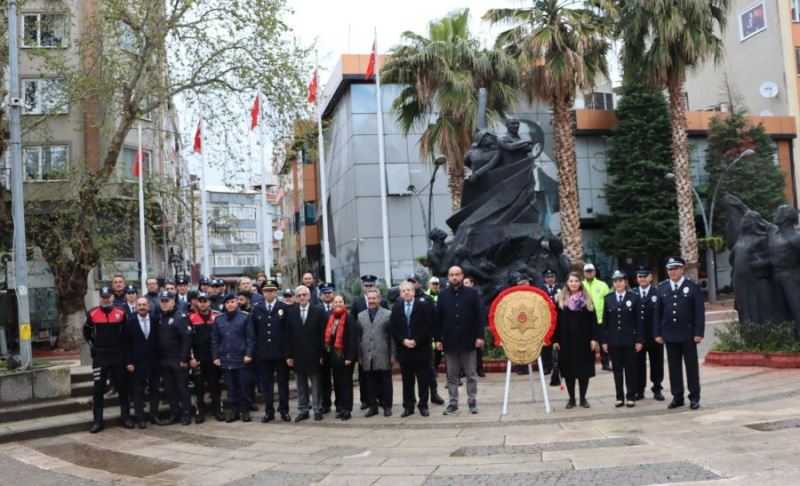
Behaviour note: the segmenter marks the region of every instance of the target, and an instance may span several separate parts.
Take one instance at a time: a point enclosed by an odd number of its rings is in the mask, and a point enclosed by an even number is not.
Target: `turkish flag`
[[[258,124],[260,107],[260,97],[258,93],[256,97],[250,112],[251,120],[251,130],[255,128]]]
[[[365,79],[368,80],[375,74],[376,52],[376,46],[374,41],[373,44],[366,72]]]
[[[315,69],[311,80],[308,86],[308,92],[307,101],[312,104],[316,103],[317,97],[316,99],[318,84],[317,70]]]
[[[193,150],[196,153],[202,153],[202,142],[201,135],[202,123],[202,119],[198,124],[194,139]]]
[[[135,153],[134,161],[133,166],[133,170],[132,170],[134,178],[138,178],[140,174],[140,158],[141,148],[139,148]]]

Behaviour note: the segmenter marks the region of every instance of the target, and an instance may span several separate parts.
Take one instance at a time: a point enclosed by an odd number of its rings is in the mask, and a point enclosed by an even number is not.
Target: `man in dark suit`
[[[323,419],[320,374],[320,369],[323,353],[323,337],[326,324],[325,314],[322,308],[310,304],[311,293],[307,286],[301,285],[295,290],[296,304],[288,309],[286,325],[287,333],[287,365],[292,368],[296,377],[298,398],[298,408],[300,412],[294,421],[298,422],[309,419],[309,380],[311,384],[311,391],[313,402],[314,419],[318,421]]]
[[[458,397],[459,373],[463,370],[467,379],[467,388],[469,411],[473,414],[478,414],[475,348],[482,348],[486,316],[477,290],[463,285],[464,274],[460,267],[454,266],[448,270],[448,279],[450,286],[440,293],[437,303],[437,316],[435,320],[438,324],[435,336],[436,348],[445,352],[448,389],[450,402],[443,414],[450,415],[458,411]]]
[[[253,307],[252,318],[254,326],[256,342],[256,365],[261,371],[257,375],[262,381],[261,386],[264,394],[265,404],[265,414],[261,420],[263,424],[275,419],[274,396],[274,385],[277,380],[279,399],[278,412],[284,422],[290,422],[288,398],[288,369],[286,363],[287,350],[286,341],[286,321],[288,306],[276,298],[279,286],[276,280],[265,280],[262,285],[263,302]]]
[[[684,277],[684,261],[679,257],[669,257],[666,266],[669,279],[659,284],[655,313],[653,333],[656,341],[660,344],[666,343],[666,347],[670,378],[670,386],[673,399],[667,408],[673,409],[684,405],[683,364],[686,369],[686,376],[689,392],[690,407],[693,411],[699,408],[700,392],[699,371],[697,345],[704,339],[705,319],[704,302],[700,285]]]
[[[159,392],[158,388],[160,375],[159,362],[159,351],[157,333],[158,328],[155,316],[150,310],[148,297],[140,297],[136,302],[136,313],[126,320],[123,335],[123,361],[130,378],[129,382],[132,386],[134,410],[136,415],[138,428],[143,429],[147,427],[144,412],[144,403],[145,393],[149,388],[149,404],[150,422],[158,423]]]
[[[359,326],[361,332],[362,325],[359,321],[359,314],[368,308],[367,294],[370,290],[375,289],[378,277],[373,275],[363,275],[359,278],[362,282],[363,295],[355,299],[351,306],[350,312],[354,320]],[[361,409],[364,410],[370,407],[369,399],[370,395],[367,389],[367,381],[362,364],[359,361],[358,368],[358,375]],[[380,302],[380,306],[386,309],[390,309],[388,302],[385,298],[381,297]],[[361,340],[362,333],[359,332],[358,340]]]
[[[647,380],[647,360],[649,355],[650,367],[650,380],[652,384],[652,390],[655,400],[661,401],[665,399],[662,393],[662,383],[664,375],[664,345],[656,342],[653,335],[653,324],[654,312],[658,298],[657,291],[652,285],[653,278],[650,269],[646,267],[639,267],[636,271],[638,286],[631,291],[640,295],[639,308],[639,313],[644,324],[643,342],[644,346],[643,351],[637,354],[637,372],[639,388],[636,397],[637,401],[643,399]]]
[[[403,384],[403,411],[400,417],[406,417],[414,413],[415,399],[414,385],[416,380],[419,396],[418,408],[422,416],[429,416],[428,403],[430,387],[429,382],[432,355],[429,347],[433,334],[431,324],[434,319],[434,308],[428,300],[423,298],[415,298],[415,291],[414,284],[408,280],[400,284],[400,298],[395,302],[390,319],[390,333],[395,342],[397,360],[400,364]]]

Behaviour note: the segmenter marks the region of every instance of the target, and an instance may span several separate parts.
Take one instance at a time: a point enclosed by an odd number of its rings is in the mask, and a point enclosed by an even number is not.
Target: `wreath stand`
[[[541,355],[538,358],[538,367],[542,391],[546,413],[552,413],[552,408],[550,404],[546,381],[543,369],[543,365]],[[510,390],[510,386],[512,367],[512,361],[507,359],[505,382],[504,396],[501,415],[507,415]],[[532,364],[527,364],[528,372],[528,379],[532,395],[532,401],[536,402],[535,393],[535,388],[533,374]]]

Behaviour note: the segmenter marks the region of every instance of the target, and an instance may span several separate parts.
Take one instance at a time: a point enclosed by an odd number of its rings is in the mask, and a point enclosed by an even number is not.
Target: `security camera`
[[[21,98],[15,97],[14,97],[10,99],[10,103],[9,101],[11,107],[20,107],[22,106],[22,102]]]

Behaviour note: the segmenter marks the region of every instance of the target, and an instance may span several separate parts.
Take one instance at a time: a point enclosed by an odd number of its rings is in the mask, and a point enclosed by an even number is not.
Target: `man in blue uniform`
[[[274,396],[274,385],[277,380],[279,398],[278,411],[284,423],[290,421],[288,401],[289,397],[288,390],[288,368],[285,361],[287,356],[286,341],[286,312],[289,307],[277,298],[279,286],[276,280],[266,280],[262,285],[263,302],[253,307],[252,318],[255,334],[256,349],[255,354],[256,361],[255,365],[262,370],[257,375],[262,382],[261,387],[264,393],[265,405],[265,414],[261,420],[263,424],[275,419]]]
[[[638,366],[637,370],[638,386],[637,400],[644,399],[644,394],[647,383],[647,362],[648,356],[650,363],[650,380],[652,384],[651,388],[655,400],[661,401],[665,399],[662,393],[662,383],[664,375],[664,345],[656,342],[653,335],[653,324],[654,312],[658,298],[657,291],[652,285],[653,279],[650,268],[641,266],[636,271],[638,286],[631,291],[640,295],[639,306],[639,312],[644,327],[642,352],[637,353]]]
[[[700,391],[697,345],[703,340],[705,327],[704,303],[700,285],[684,277],[684,261],[679,257],[669,257],[666,266],[669,279],[659,285],[655,311],[654,332],[655,341],[666,346],[670,378],[670,386],[673,399],[668,408],[673,409],[684,405],[683,365],[685,365],[691,410],[699,409]]]
[[[255,342],[252,323],[249,316],[239,310],[236,295],[229,293],[223,298],[224,312],[215,319],[211,335],[211,346],[213,363],[222,370],[227,392],[231,412],[226,422],[233,422],[240,419],[245,422],[251,422],[250,412],[252,405],[252,383],[253,377],[251,364],[255,346]]]

